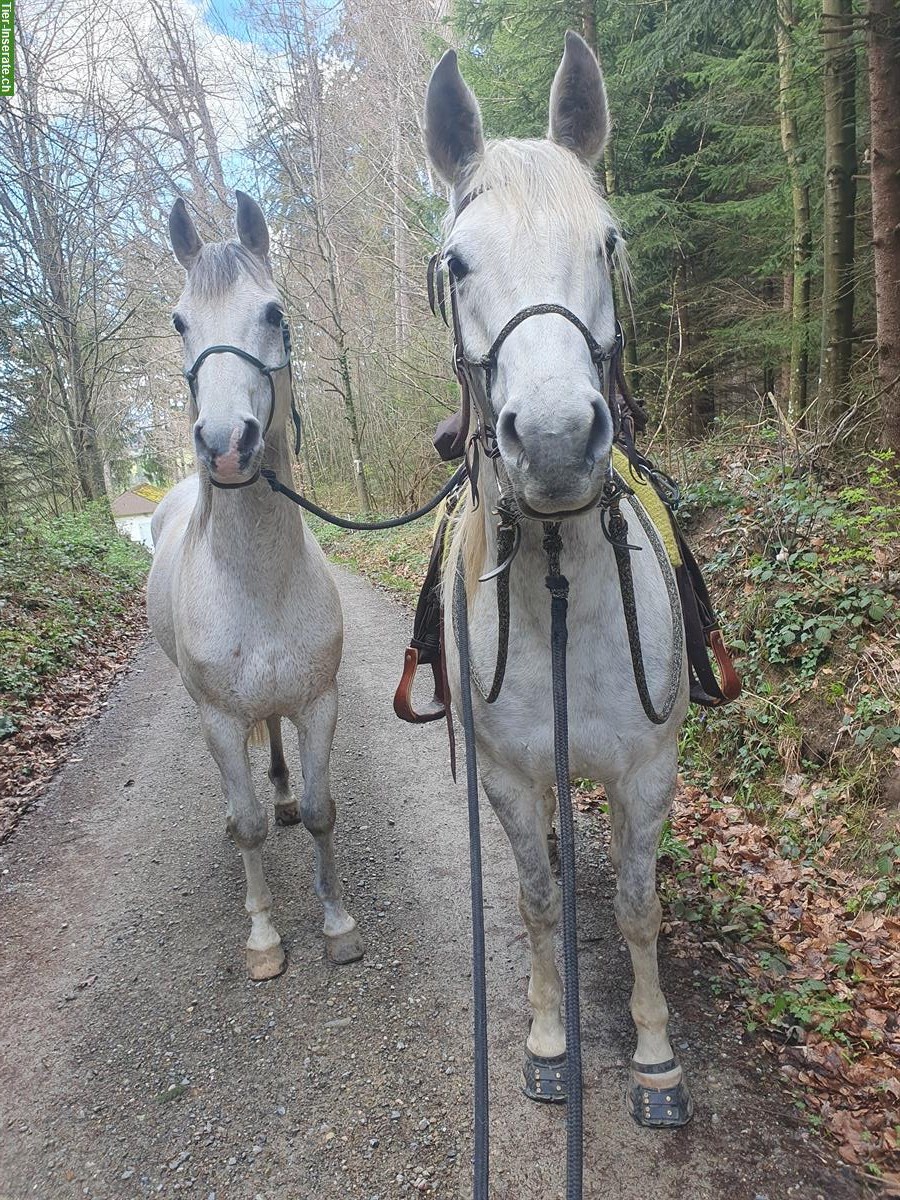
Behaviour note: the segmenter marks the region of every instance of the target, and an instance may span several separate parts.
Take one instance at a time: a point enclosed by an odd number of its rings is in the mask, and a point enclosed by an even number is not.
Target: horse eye
[[[264,314],[266,322],[276,328],[280,327],[284,318],[284,313],[281,307],[276,303],[271,303],[266,306]]]
[[[183,335],[186,330],[186,324],[178,313],[172,315],[172,323],[174,328],[179,335]]]
[[[469,268],[465,262],[455,255],[452,254],[447,257],[446,262],[447,267],[452,277],[458,282],[469,273]]]
[[[609,232],[606,238],[604,248],[604,255],[607,259],[611,259],[616,249],[619,239],[617,232],[613,230]]]

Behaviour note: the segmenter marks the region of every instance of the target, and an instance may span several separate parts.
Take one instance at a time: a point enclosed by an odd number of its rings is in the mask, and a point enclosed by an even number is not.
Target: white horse
[[[677,657],[667,582],[632,508],[623,500],[629,541],[643,548],[631,555],[649,690],[657,708],[668,687],[676,698],[670,717],[660,726],[648,721],[636,690],[613,549],[603,536],[597,505],[607,472],[614,428],[587,340],[572,321],[557,313],[535,313],[512,329],[499,348],[488,394],[483,370],[472,371],[473,409],[495,428],[500,455],[495,464],[481,456],[479,506],[466,505],[458,522],[445,577],[445,630],[452,693],[458,702],[460,684],[451,599],[457,556],[464,556],[473,665],[480,678],[490,680],[496,653],[498,616],[494,584],[476,582],[496,561],[495,512],[501,485],[534,520],[523,522],[521,549],[511,568],[509,663],[500,699],[490,706],[475,692],[475,725],[482,784],[511,842],[520,878],[520,905],[533,957],[528,997],[534,1014],[526,1044],[526,1074],[549,1068],[550,1080],[564,1063],[565,1035],[560,1013],[562,990],[552,943],[560,914],[559,894],[549,860],[547,840],[555,808],[549,600],[540,519],[564,518],[561,569],[570,580],[568,678],[571,775],[603,781],[611,820],[611,859],[617,874],[616,918],[630,949],[634,975],[631,1011],[638,1032],[628,1102],[635,1119],[649,1126],[679,1125],[690,1119],[692,1104],[667,1035],[668,1010],[658,980],[657,939],[662,914],[654,880],[657,846],[676,783],[678,731],[689,703],[686,669]],[[611,267],[619,231],[591,172],[606,143],[609,125],[604,81],[595,57],[580,37],[569,32],[551,93],[548,139],[484,141],[478,103],[460,76],[455,53],[447,52],[430,78],[425,111],[427,150],[436,169],[453,190],[442,255],[455,282],[461,339],[469,360],[482,359],[511,318],[533,305],[556,304],[577,316],[604,350],[615,341],[615,322]]]
[[[200,473],[181,482],[162,501],[152,520],[155,556],[148,584],[148,614],[154,635],[175,665],[198,708],[203,734],[222,777],[228,828],[244,859],[251,929],[246,954],[249,976],[259,981],[281,973],[286,958],[271,917],[272,898],[263,876],[263,850],[268,824],[266,811],[254,794],[247,746],[251,732],[265,722],[271,749],[269,776],[275,788],[276,823],[303,823],[316,841],[316,891],[323,904],[325,942],[330,959],[341,964],[361,958],[364,946],[355,921],[344,907],[333,849],[334,806],[329,783],[329,761],[337,715],[336,675],[342,652],[342,617],[338,595],[320,547],[305,527],[299,511],[256,477],[263,464],[288,480],[292,471],[285,428],[290,408],[290,377],[282,331],[285,312],[268,263],[269,235],[262,211],[251,198],[237,191],[238,242],[203,244],[182,200],[177,200],[168,218],[172,249],[188,275],[173,321],[184,342],[184,359],[193,394],[194,440]],[[287,717],[298,729],[304,791],[299,806],[292,794],[281,741],[281,717]]]

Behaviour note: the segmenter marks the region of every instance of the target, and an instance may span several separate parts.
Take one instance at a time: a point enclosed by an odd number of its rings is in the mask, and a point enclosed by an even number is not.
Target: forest
[[[661,851],[675,938],[713,943],[728,967],[722,1002],[766,1035],[812,1124],[830,1131],[846,1164],[880,1179],[896,1146],[894,979],[900,855],[900,500],[900,9],[895,0],[571,0],[254,0],[247,6],[179,0],[24,0],[17,8],[16,96],[0,102],[0,529],[0,739],[22,730],[41,683],[105,636],[102,623],[83,641],[91,587],[132,590],[143,566],[109,545],[109,500],[137,482],[167,488],[194,469],[180,341],[170,321],[183,279],[167,243],[166,214],[181,195],[204,239],[233,237],[235,187],[258,199],[272,228],[272,264],[291,324],[295,387],[304,433],[294,486],[344,514],[394,514],[417,506],[448,476],[430,443],[435,424],[458,407],[448,331],[429,309],[424,271],[440,240],[447,195],[424,153],[422,105],[431,67],[450,45],[481,104],[488,137],[544,136],[548,94],[567,28],[581,32],[603,65],[614,129],[597,177],[624,229],[631,278],[616,281],[629,385],[650,416],[640,447],[683,484],[679,517],[704,567],[745,683],[738,705],[691,715],[683,736],[684,790]],[[430,533],[346,537],[313,525],[330,554],[400,593],[415,594],[428,556]],[[41,574],[46,565],[90,582],[57,603]],[[603,798],[586,783],[580,798],[585,813],[602,810]]]
[[[775,430],[806,464],[854,446],[900,449],[898,164],[897,14],[890,0],[872,0],[864,12],[841,2],[578,4],[459,0],[452,8],[424,3],[260,4],[240,27],[227,7],[206,14],[179,0],[84,6],[51,2],[25,5],[19,30],[17,96],[0,108],[0,255],[4,264],[0,511],[63,512],[125,487],[138,469],[152,483],[169,484],[188,470],[185,399],[170,311],[180,289],[162,220],[175,194],[184,194],[204,235],[231,235],[234,187],[258,197],[276,230],[275,267],[293,323],[306,434],[301,475],[310,489],[365,509],[394,509],[420,496],[436,476],[428,432],[454,399],[446,369],[446,337],[426,311],[423,267],[438,240],[444,198],[423,154],[420,107],[430,66],[448,43],[460,47],[464,72],[481,100],[489,135],[540,136],[546,124],[546,99],[563,31],[577,27],[597,50],[605,70],[615,129],[600,173],[627,235],[633,284],[619,306],[628,333],[628,374],[668,449],[730,422]]]

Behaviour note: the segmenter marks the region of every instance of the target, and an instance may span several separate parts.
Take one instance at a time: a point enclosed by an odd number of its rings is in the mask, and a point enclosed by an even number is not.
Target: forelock
[[[188,278],[188,286],[191,292],[205,300],[214,300],[223,297],[231,290],[241,277],[248,277],[262,288],[271,288],[273,284],[271,272],[259,259],[238,242],[229,241],[220,243],[207,243],[203,245],[197,260],[191,268]]]
[[[569,150],[545,139],[505,139],[486,142],[483,156],[467,182],[466,192],[470,194],[489,190],[496,193],[499,201],[510,208],[518,222],[527,226],[533,213],[551,214],[573,238],[585,237],[605,243],[609,234],[619,234],[619,226],[609,206],[597,187],[594,173]],[[448,224],[453,224],[453,212],[448,215]]]

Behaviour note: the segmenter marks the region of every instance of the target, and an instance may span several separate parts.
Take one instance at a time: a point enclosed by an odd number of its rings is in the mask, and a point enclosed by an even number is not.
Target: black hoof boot
[[[523,1089],[525,1096],[536,1102],[554,1104],[564,1104],[567,1099],[567,1074],[565,1053],[552,1057],[542,1057],[534,1054],[526,1047],[523,1068]]]
[[[669,1074],[678,1066],[677,1060],[673,1059],[652,1066],[632,1063],[632,1081],[627,1098],[629,1111],[639,1126],[653,1129],[676,1128],[686,1125],[693,1117],[694,1109],[693,1102],[683,1077],[672,1087],[655,1087],[644,1082],[635,1082],[634,1073],[649,1076]]]

